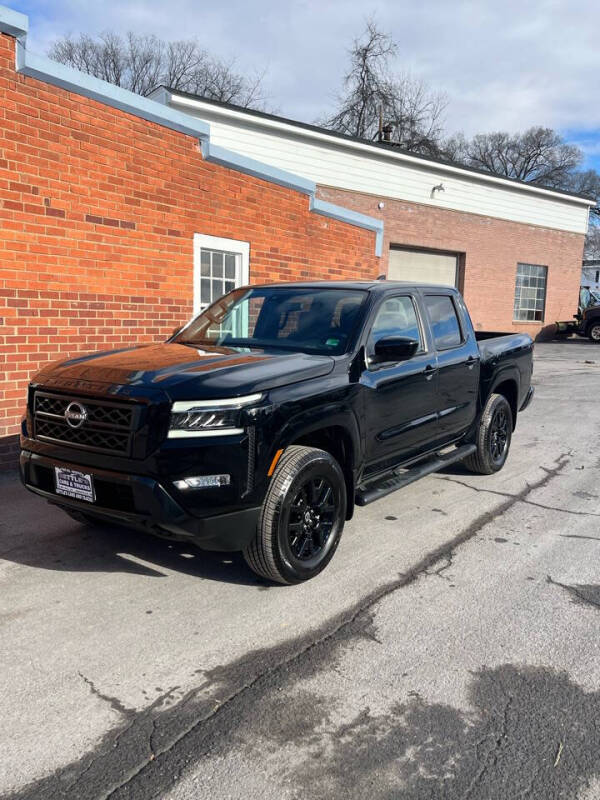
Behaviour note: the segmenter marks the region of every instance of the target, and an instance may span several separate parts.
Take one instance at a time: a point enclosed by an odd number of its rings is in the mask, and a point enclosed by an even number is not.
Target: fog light
[[[175,481],[174,483],[175,487],[181,490],[192,488],[200,488],[217,487],[229,485],[231,481],[229,474],[221,474],[217,475],[210,475],[190,477],[182,480]]]

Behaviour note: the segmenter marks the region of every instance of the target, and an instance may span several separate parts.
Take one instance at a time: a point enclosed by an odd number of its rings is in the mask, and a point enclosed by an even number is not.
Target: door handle
[[[437,368],[430,364],[429,364],[424,368],[424,373],[426,380],[430,380],[437,371]]]
[[[466,359],[466,364],[467,368],[471,370],[474,366],[478,359],[471,355]]]

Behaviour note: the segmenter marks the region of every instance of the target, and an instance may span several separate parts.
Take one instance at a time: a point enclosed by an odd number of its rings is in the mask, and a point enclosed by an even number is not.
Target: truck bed
[[[519,394],[515,403],[517,410],[524,401],[531,381],[533,341],[528,334],[518,333],[507,333],[483,331],[476,331],[475,336],[479,347],[481,362],[481,387],[485,397],[494,383],[499,372],[508,376],[517,373],[517,384],[519,388]]]

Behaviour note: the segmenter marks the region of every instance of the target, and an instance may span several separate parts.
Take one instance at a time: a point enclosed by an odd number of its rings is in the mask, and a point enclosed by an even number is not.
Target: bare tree
[[[600,225],[591,223],[589,227],[585,242],[584,251],[584,258],[592,260],[600,260]]]
[[[511,134],[504,132],[495,132],[475,135],[472,139],[467,139],[462,133],[447,139],[442,148],[443,156],[450,161],[476,168],[504,177],[513,178],[559,190],[568,191],[600,201],[600,174],[594,170],[580,170],[585,155],[577,146],[569,144],[554,130],[542,127],[533,127],[522,133]],[[592,221],[600,219],[600,207],[597,203],[591,210]]]
[[[447,103],[443,95],[431,92],[425,84],[406,73],[393,71],[398,47],[390,36],[380,31],[373,20],[367,20],[363,34],[359,39],[355,39],[349,52],[350,63],[343,81],[343,89],[337,100],[337,107],[333,114],[320,122],[325,127],[353,136],[366,139],[376,139],[380,133],[382,125],[391,130],[391,142],[413,151],[428,154],[438,154],[442,130],[442,115]]]
[[[600,174],[594,169],[580,171],[574,171],[565,182],[564,188],[577,194],[591,198],[595,198],[597,202],[590,210],[590,226],[600,226]]]
[[[444,152],[452,160],[499,175],[558,188],[564,188],[565,179],[581,164],[582,154],[578,147],[566,143],[559,134],[549,128],[533,127],[522,133],[511,134],[504,132],[495,132],[475,135],[470,141],[460,134],[445,142]]]
[[[262,89],[264,74],[249,76],[236,71],[234,63],[217,58],[199,46],[197,40],[165,41],[155,36],[148,36],[129,32],[124,37],[112,31],[106,31],[95,38],[83,33],[77,37],[67,36],[55,41],[47,54],[55,60],[142,95],[147,95],[160,84],[207,97],[237,104],[244,107],[263,108],[265,100]]]

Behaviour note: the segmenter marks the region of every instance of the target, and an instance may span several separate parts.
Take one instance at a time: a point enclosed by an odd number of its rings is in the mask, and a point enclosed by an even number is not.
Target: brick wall
[[[0,34],[0,465],[14,465],[17,434],[28,378],[50,359],[138,342],[160,341],[191,315],[194,232],[250,241],[250,277],[252,282],[298,279],[374,278],[379,272],[374,233],[311,213],[307,196],[203,161],[198,140],[47,84],[15,73],[15,39]]]
[[[384,253],[381,262],[382,274],[387,271],[387,255],[390,243],[451,251],[464,254],[461,259],[461,287],[475,326],[480,329],[527,332],[533,337],[548,335],[555,320],[569,320],[577,309],[584,239],[583,235],[434,207],[384,198],[385,208],[378,210],[379,197],[320,186],[317,194],[321,198],[384,220]],[[547,292],[544,323],[513,323],[513,308],[517,262],[548,266]]]

